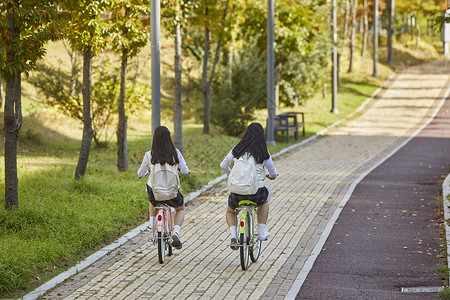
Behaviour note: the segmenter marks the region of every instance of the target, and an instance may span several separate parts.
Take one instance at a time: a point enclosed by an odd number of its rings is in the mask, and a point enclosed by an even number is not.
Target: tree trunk
[[[6,81],[6,92],[4,116],[5,155],[5,205],[6,209],[19,209],[18,200],[18,187],[17,164],[17,140],[22,123],[21,104],[21,83],[20,72],[16,72],[15,77]]]
[[[232,97],[232,84],[233,66],[234,48],[234,44],[233,39],[230,44],[230,47],[228,55],[228,86],[230,98]]]
[[[364,8],[363,19],[364,26],[363,27],[363,43],[361,52],[361,56],[364,57],[366,52],[368,40],[368,26],[369,28],[368,19],[368,11],[367,13],[368,7],[367,0],[364,0],[363,3]]]
[[[202,90],[204,98],[204,103],[203,134],[210,134],[210,87],[208,84],[208,80],[207,76],[210,45],[210,33],[209,28],[205,25],[205,33],[204,56],[203,60],[202,83]]]
[[[209,51],[210,47],[209,43],[210,39],[210,32],[209,28],[205,25],[205,41],[204,52],[205,50],[204,58],[202,78],[202,88],[204,96],[204,123],[203,134],[210,134],[210,100],[212,79],[213,79],[215,68],[218,62],[221,45],[221,41],[219,40],[216,50],[213,64],[211,72],[209,79],[208,80],[207,73],[208,69],[207,65],[208,65],[207,59],[209,58]],[[227,0],[223,15],[222,16],[222,23],[224,22],[229,4],[229,0]],[[208,16],[208,11],[207,9],[204,16]]]
[[[182,55],[181,26],[178,21],[175,29],[176,36],[175,37],[175,55],[174,59],[175,71],[175,87],[174,110],[173,109],[174,116],[174,133],[175,147],[183,154],[183,146],[182,123]]]
[[[352,14],[351,31],[349,47],[349,67],[348,71],[349,73],[353,72],[354,51],[355,50],[356,30],[356,23],[358,0],[353,0],[352,3]]]
[[[187,104],[188,103],[190,102],[190,93],[192,82],[191,76],[191,72],[193,67],[191,63],[189,63],[187,67],[187,74],[188,80],[187,87],[185,91],[186,96],[185,100]]]
[[[324,78],[322,78],[323,83],[322,84],[322,94],[324,100],[327,96],[327,92],[326,81],[328,81]]]
[[[3,107],[3,82],[1,74],[0,75],[0,111]]]
[[[92,45],[88,49],[83,52],[83,133],[81,142],[81,146],[79,158],[75,173],[75,180],[78,180],[85,175],[86,170],[89,157],[93,134],[91,115],[91,69],[92,49]]]
[[[417,35],[416,46],[416,50],[418,50],[420,46],[421,38],[421,33],[419,23],[416,19],[416,27]]]
[[[122,53],[121,71],[120,75],[121,79],[120,86],[120,92],[118,102],[118,113],[119,121],[118,119],[117,138],[118,155],[117,166],[119,171],[124,171],[128,169],[127,146],[126,132],[127,130],[127,117],[125,113],[125,106],[126,80],[126,74],[128,59],[128,52],[126,48],[123,48]]]
[[[345,45],[346,41],[348,35],[349,25],[349,21],[350,9],[349,0],[345,0],[345,4],[344,21],[344,26],[343,39]]]
[[[279,90],[280,86],[280,81],[281,67],[282,69],[281,63],[275,66],[274,86],[274,98],[275,114],[279,114],[280,112]]]
[[[5,102],[4,115],[5,168],[5,209],[19,209],[18,200],[18,187],[17,164],[17,141],[19,132],[22,125],[21,98],[21,73],[17,70],[16,73],[6,80]],[[15,50],[13,50],[12,45],[17,33],[17,28],[15,24],[16,13],[11,4],[8,4],[7,11],[12,11],[12,13],[8,13],[7,17],[10,34],[10,38],[8,42],[8,49],[6,55],[7,63],[13,63],[15,56]]]

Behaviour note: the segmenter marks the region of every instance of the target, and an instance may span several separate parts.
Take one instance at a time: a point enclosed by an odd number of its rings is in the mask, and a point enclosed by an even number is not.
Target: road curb
[[[450,270],[450,257],[449,253],[450,247],[450,227],[448,221],[446,221],[450,219],[450,173],[445,179],[442,185],[443,200],[444,216],[444,223],[446,236],[447,250],[447,266]],[[449,279],[449,287],[450,285],[450,277]]]

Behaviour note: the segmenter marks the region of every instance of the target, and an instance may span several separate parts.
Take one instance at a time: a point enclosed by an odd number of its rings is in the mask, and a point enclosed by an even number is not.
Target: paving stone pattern
[[[238,297],[242,299],[282,299],[287,294],[331,217],[352,183],[363,173],[395,149],[421,126],[435,110],[448,86],[450,63],[437,62],[405,70],[396,74],[377,98],[373,100],[358,118],[344,122],[321,137],[276,158],[275,164],[280,175],[272,184],[273,196],[271,201],[268,228],[271,234],[269,241],[263,243],[263,250],[258,262],[251,264],[248,270],[241,271],[238,251],[232,251],[229,247],[229,233],[225,221],[227,194],[226,185],[222,182],[201,197],[204,202],[186,215],[182,231],[183,249],[174,251],[173,257],[166,257],[165,264],[158,264],[157,247],[151,243],[149,232],[144,232],[45,295],[44,299],[230,299]]]

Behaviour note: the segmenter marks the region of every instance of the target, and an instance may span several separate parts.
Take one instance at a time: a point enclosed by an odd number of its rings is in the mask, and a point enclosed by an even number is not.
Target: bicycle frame
[[[155,243],[158,238],[157,237],[157,232],[161,232],[170,233],[172,230],[172,214],[171,209],[169,206],[165,205],[160,205],[162,206],[156,206],[154,207],[158,212],[156,216],[156,226],[154,226],[153,236],[154,240]],[[169,240],[171,243],[170,239],[171,239],[169,236]]]
[[[244,201],[240,201],[241,206],[235,209],[238,211],[241,211],[239,226],[239,233],[244,233],[246,225],[253,225],[255,218],[256,211],[253,202],[246,200],[242,200]],[[249,214],[250,220],[250,224],[246,224],[246,218],[247,214]],[[253,231],[253,226],[250,226],[250,236],[254,237],[253,236],[254,232]]]

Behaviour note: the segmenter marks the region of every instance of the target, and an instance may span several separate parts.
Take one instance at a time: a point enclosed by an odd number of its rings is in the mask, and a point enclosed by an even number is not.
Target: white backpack
[[[151,164],[151,155],[149,155],[148,160],[150,168],[150,175],[147,182],[152,189],[154,196],[156,201],[161,201],[170,200],[177,197],[178,190],[181,188],[178,173],[178,168],[177,164],[173,165],[156,163],[157,164]]]
[[[253,157],[247,153],[238,159],[234,159],[234,164],[231,172],[228,177],[228,187],[230,192],[242,195],[251,195],[256,193],[259,187],[257,174],[256,169],[256,163]]]

